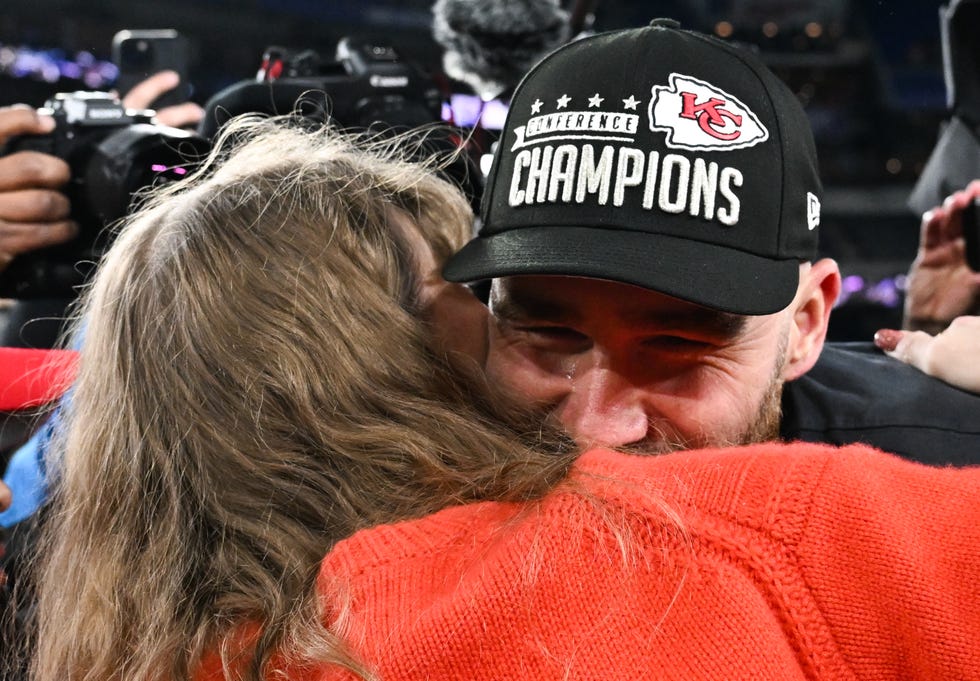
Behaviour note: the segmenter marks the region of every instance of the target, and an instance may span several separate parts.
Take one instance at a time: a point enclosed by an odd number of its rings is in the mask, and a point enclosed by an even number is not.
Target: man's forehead
[[[699,311],[705,314],[728,314],[723,312],[636,285],[599,278],[561,275],[518,275],[494,279],[492,290],[497,297],[514,299],[544,305],[551,303],[558,305],[565,301],[596,301],[626,306],[634,305],[679,312]]]
[[[593,278],[552,275],[522,275],[495,279],[492,286],[490,302],[494,312],[558,320],[575,320],[596,312],[617,317],[622,322],[635,325],[707,326],[735,334],[744,327],[747,317],[716,310],[634,285]]]

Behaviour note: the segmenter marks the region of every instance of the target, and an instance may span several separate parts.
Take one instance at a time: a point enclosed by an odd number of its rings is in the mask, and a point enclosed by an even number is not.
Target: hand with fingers
[[[69,200],[59,190],[69,181],[70,171],[67,162],[53,156],[33,151],[22,151],[0,157],[0,270],[4,269],[17,255],[40,248],[66,242],[77,234],[77,226],[70,218]],[[22,105],[0,108],[0,147],[13,136],[28,134],[47,134],[55,128],[53,118],[37,114],[35,109]]]
[[[878,331],[874,338],[875,344],[889,355],[918,368],[925,373],[968,391],[980,393],[980,323],[980,316],[961,316],[954,319],[945,330],[935,335],[931,335],[923,331],[905,331],[886,329]]]
[[[964,189],[949,196],[942,205],[923,214],[918,253],[909,270],[904,311],[903,328],[938,333],[954,319],[962,315],[980,314],[980,272],[973,271],[967,264],[963,234],[963,216],[966,209],[980,193],[980,180],[974,180]]]
[[[44,247],[66,242],[78,233],[78,225],[70,219],[70,202],[60,190],[70,180],[70,167],[64,160],[37,151],[22,151],[0,157],[0,272],[18,255]],[[54,128],[54,120],[25,105],[0,108],[0,148],[13,136],[51,133]],[[178,73],[164,70],[148,78],[132,89],[122,102],[127,108],[144,109],[159,96],[177,86],[179,82]],[[204,112],[196,103],[188,102],[157,111],[156,119],[160,124],[176,127],[194,127],[200,120]]]
[[[162,71],[147,78],[132,88],[122,100],[124,107],[135,109],[146,109],[161,95],[177,87],[180,77],[175,71]],[[203,116],[203,109],[197,104],[190,101],[161,109],[156,114],[156,121],[163,125],[181,128],[196,126]]]

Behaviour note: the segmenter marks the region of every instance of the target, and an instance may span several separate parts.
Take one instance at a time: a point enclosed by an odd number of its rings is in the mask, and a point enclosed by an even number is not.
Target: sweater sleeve
[[[802,574],[845,659],[860,678],[871,678],[871,671],[889,678],[954,679],[980,678],[980,557],[980,468],[931,468],[857,447],[846,448],[830,460],[812,498],[812,506],[796,550]]]
[[[365,531],[338,545],[324,562],[320,584],[326,597],[338,582],[349,586],[352,608],[345,637],[361,659],[387,681],[446,678],[552,678],[753,679],[980,679],[980,617],[977,613],[980,520],[974,499],[980,480],[980,469],[937,470],[862,447],[768,444],[730,450],[683,452],[657,458],[594,451],[580,458],[572,485],[526,507],[486,503],[449,509],[424,519]]]
[[[736,562],[767,597],[801,655],[801,661],[821,677],[893,679],[980,679],[980,568],[980,467],[930,467],[858,444],[837,449],[796,442],[790,445],[763,444],[735,450],[690,452],[676,458],[674,475],[658,479],[670,499],[679,504],[696,537]],[[686,492],[670,481],[680,477]],[[651,470],[659,464],[645,462],[639,465]],[[710,555],[702,548],[701,559]]]
[[[725,679],[739,681],[791,681],[812,678],[814,666],[801,659],[797,641],[786,633],[784,615],[729,548],[703,537],[692,522],[690,536],[664,515],[664,497],[649,493],[644,475],[653,459],[609,454],[584,458],[578,486],[522,508],[492,503],[453,508],[420,520],[367,530],[338,545],[325,561],[319,584],[325,596],[339,583],[349,586],[352,606],[345,637],[357,656],[386,681],[463,678],[510,679],[575,679],[643,678],[677,681]],[[657,483],[689,477],[671,467],[655,466],[665,474],[655,478]],[[736,544],[752,541],[759,533],[750,528],[737,532]],[[607,496],[606,483],[618,491],[627,490],[623,496]],[[766,547],[777,542],[761,537]]]

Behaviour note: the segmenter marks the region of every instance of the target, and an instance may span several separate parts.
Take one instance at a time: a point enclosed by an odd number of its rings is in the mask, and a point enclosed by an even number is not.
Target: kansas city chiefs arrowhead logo
[[[768,131],[755,114],[736,98],[704,81],[673,72],[669,78],[669,86],[653,86],[649,109],[650,129],[668,132],[665,142],[669,148],[693,150],[728,150],[749,147],[769,139]]]

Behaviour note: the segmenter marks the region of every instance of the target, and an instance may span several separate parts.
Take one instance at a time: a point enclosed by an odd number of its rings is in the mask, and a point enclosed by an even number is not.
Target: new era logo
[[[814,229],[820,224],[820,202],[817,196],[811,192],[807,192],[807,219],[808,229],[812,231]]]
[[[672,72],[669,78],[669,86],[654,86],[649,107],[650,129],[668,132],[664,143],[670,148],[693,150],[724,150],[750,147],[768,139],[768,131],[755,114],[736,98],[711,84],[692,77]]]

